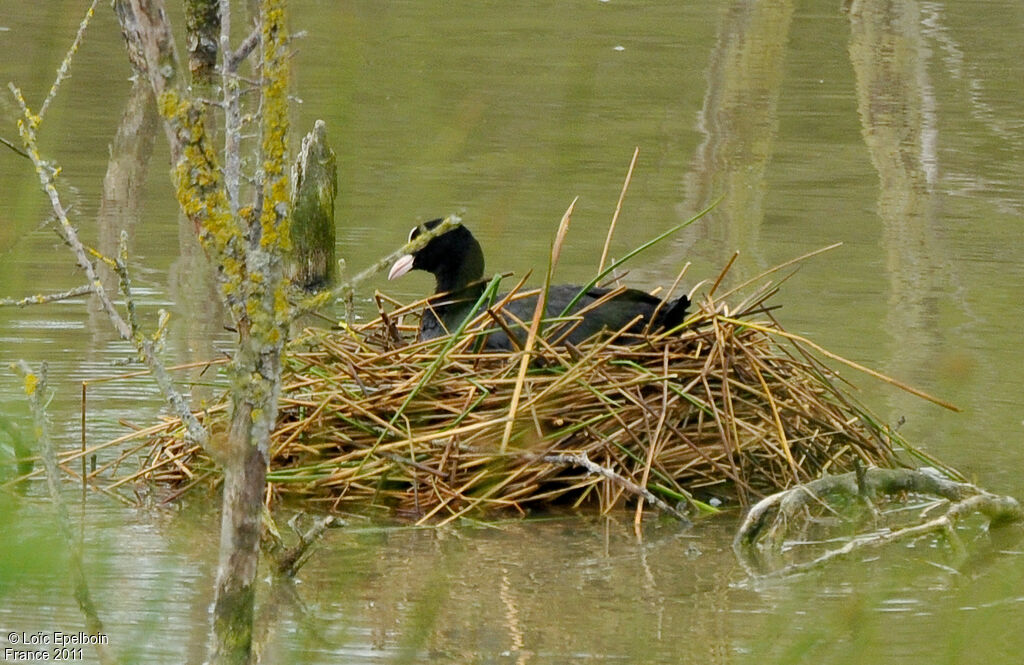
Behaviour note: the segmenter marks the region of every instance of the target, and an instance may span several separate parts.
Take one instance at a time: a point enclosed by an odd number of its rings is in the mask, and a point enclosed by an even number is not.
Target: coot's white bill
[[[405,274],[411,270],[414,262],[414,256],[410,254],[406,254],[397,259],[391,268],[388,275],[388,279],[392,280]]]

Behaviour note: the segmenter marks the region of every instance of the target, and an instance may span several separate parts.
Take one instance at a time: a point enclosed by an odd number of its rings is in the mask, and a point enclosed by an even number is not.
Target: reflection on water
[[[691,215],[722,197],[722,202],[711,214],[711,218],[700,226],[699,243],[709,243],[719,251],[717,258],[723,265],[733,251],[752,257],[747,269],[765,268],[759,247],[764,213],[765,173],[773,152],[778,131],[778,100],[781,93],[788,35],[794,4],[787,0],[767,2],[732,2],[728,8],[717,37],[708,68],[708,84],[698,122],[704,137],[686,179],[687,209]]]
[[[856,77],[858,107],[864,139],[879,179],[877,210],[883,226],[882,245],[889,284],[886,315],[893,371],[912,380],[927,375],[948,343],[939,319],[939,309],[958,277],[936,241],[941,222],[938,215],[937,105],[927,69],[928,47],[923,40],[919,3],[882,0],[863,0],[853,3],[850,14],[851,30],[850,53]],[[899,408],[917,417],[925,415],[916,402],[899,397]]]
[[[841,562],[822,571],[787,580],[750,584],[728,549],[733,526],[727,519],[681,534],[674,522],[648,521],[642,542],[634,538],[631,515],[608,518],[578,516],[436,530],[380,525],[353,516],[346,527],[330,531],[295,584],[260,585],[263,662],[338,663],[520,663],[633,662],[701,664],[800,662],[975,662],[980,649],[988,662],[1010,665],[1024,644],[1017,622],[1024,611],[1024,569],[1017,558],[996,553],[1017,543],[975,543],[985,557],[957,574],[934,541],[880,552],[874,559]],[[87,535],[89,578],[115,648],[141,662],[201,662],[211,587],[216,565],[216,516],[212,505],[196,505],[171,513],[94,506]],[[0,622],[28,631],[74,626],[78,612],[64,584],[53,580],[58,561],[46,558],[4,568],[0,588],[33,602],[0,606]],[[15,555],[54,536],[42,524],[20,529],[10,549]],[[45,515],[48,507],[42,500],[32,509]],[[54,541],[46,551],[60,551]]]
[[[1024,377],[1018,355],[1024,285],[1024,250],[1019,242],[1024,168],[1024,62],[1018,58],[1022,5],[862,0],[818,7],[785,1],[625,2],[438,6],[295,1],[295,29],[310,31],[295,56],[298,128],[326,119],[340,160],[339,252],[355,272],[402,241],[410,221],[459,210],[483,242],[492,272],[543,267],[554,227],[571,198],[581,195],[557,278],[581,283],[593,273],[633,147],[641,150],[611,251],[620,254],[724,195],[714,214],[679,240],[650,250],[625,279],[640,287],[668,284],[688,259],[690,284],[716,275],[726,257],[742,252],[736,275],[746,275],[841,239],[844,248],[805,265],[779,296],[782,322],[847,355],[958,403],[966,412],[956,416],[861,380],[864,398],[891,422],[906,416],[905,434],[995,490],[1022,495]],[[550,520],[431,531],[395,528],[359,518],[329,535],[292,590],[266,590],[266,662],[692,663],[1015,662],[1024,644],[1024,561],[1018,541],[990,544],[976,533],[978,557],[958,573],[930,541],[792,580],[752,586],[736,568],[728,544],[732,525],[723,519],[685,533],[652,519],[638,542],[627,519],[568,516]],[[109,254],[126,231],[141,318],[151,328],[161,307],[173,314],[166,354],[172,364],[214,358],[229,339],[205,259],[169,192],[166,148],[148,96],[132,85],[114,20],[100,11],[43,130],[44,152],[64,166],[61,188],[83,236]],[[216,508],[198,497],[177,508],[126,508],[90,494],[83,511],[93,589],[118,653],[143,662],[201,662],[216,553]],[[77,446],[80,382],[134,370],[132,352],[81,299],[37,308],[0,308],[0,367],[17,358],[50,361],[55,432],[68,447]],[[39,484],[24,497],[0,493],[0,624],[21,630],[68,630],[79,624]],[[0,147],[0,298],[71,288],[82,280],[46,225],[49,213],[24,159]],[[41,99],[80,17],[63,3],[0,2],[0,63],[33,100]],[[149,423],[161,410],[150,382],[138,378],[90,385],[87,437],[92,444],[124,432],[118,420]],[[27,423],[19,388],[12,376],[0,375],[0,450]],[[0,136],[14,138],[15,107],[0,94]],[[387,285],[375,284],[404,299],[431,287],[415,279]]]

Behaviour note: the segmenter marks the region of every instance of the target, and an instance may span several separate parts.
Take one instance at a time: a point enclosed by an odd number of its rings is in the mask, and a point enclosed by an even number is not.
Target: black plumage
[[[468,315],[485,289],[483,252],[479,243],[465,226],[460,225],[431,240],[416,253],[399,258],[391,268],[388,279],[394,279],[411,270],[422,270],[433,274],[436,280],[435,293],[421,319],[420,339],[431,339],[444,335],[457,328]],[[651,330],[672,328],[682,322],[690,302],[686,295],[667,302],[638,289],[625,289],[592,308],[594,303],[608,295],[613,290],[595,287],[590,289],[570,308],[569,315],[582,311],[581,319],[564,339],[576,344],[604,330],[618,331],[635,319],[627,333],[641,333],[650,326]],[[572,285],[554,285],[549,288],[545,309],[546,318],[558,317],[583,288]],[[513,300],[502,309],[522,321],[529,323],[536,307],[536,296]],[[487,337],[486,348],[510,350],[515,347],[504,330],[498,330]],[[506,323],[521,344],[527,333],[507,318]],[[438,219],[425,223],[424,228],[434,229],[443,220]],[[410,240],[420,234],[420,227],[415,227],[410,234]]]

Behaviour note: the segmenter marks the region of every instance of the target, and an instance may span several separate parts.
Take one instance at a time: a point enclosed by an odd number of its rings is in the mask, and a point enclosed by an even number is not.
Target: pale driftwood
[[[1024,522],[1024,510],[1016,499],[988,492],[972,484],[950,480],[932,469],[893,469],[869,468],[861,471],[825,477],[770,495],[753,506],[738,529],[733,542],[734,551],[750,572],[768,565],[768,570],[756,576],[782,576],[806,571],[861,550],[936,533],[946,533],[954,549],[960,546],[954,528],[960,519],[974,513],[980,513],[986,517],[993,528],[1012,523]],[[873,506],[874,499],[883,496],[899,496],[908,494],[936,498],[949,502],[941,515],[901,528],[852,537],[840,547],[827,551],[812,560],[784,565],[777,565],[788,535],[804,522],[803,513],[814,507],[828,507],[830,498],[840,497],[862,500]]]

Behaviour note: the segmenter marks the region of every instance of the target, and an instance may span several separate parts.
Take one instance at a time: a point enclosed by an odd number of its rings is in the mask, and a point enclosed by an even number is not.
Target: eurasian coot
[[[416,253],[400,257],[392,266],[388,278],[394,279],[412,270],[425,270],[436,277],[435,295],[430,299],[430,305],[421,317],[419,339],[433,339],[456,329],[469,314],[485,288],[483,252],[479,243],[465,226],[459,225],[431,240]],[[657,297],[636,289],[626,289],[593,308],[587,308],[612,290],[594,287],[589,289],[573,306],[568,315],[583,310],[582,319],[564,339],[576,344],[603,330],[618,331],[639,316],[627,332],[640,333],[648,326],[651,316],[655,317],[649,328],[654,330],[674,327],[682,322],[690,302],[686,295],[665,303]],[[581,290],[580,286],[556,285],[549,288],[545,309],[546,317],[558,317]],[[532,318],[536,303],[536,296],[512,300],[502,309],[527,324]],[[491,349],[513,350],[513,345],[504,331],[499,330],[487,336],[486,347]],[[519,343],[526,339],[526,332],[511,321],[505,321],[511,330],[522,333]],[[428,230],[437,227],[443,220],[436,219],[423,224]],[[410,233],[409,241],[420,235],[420,227],[414,227]]]

